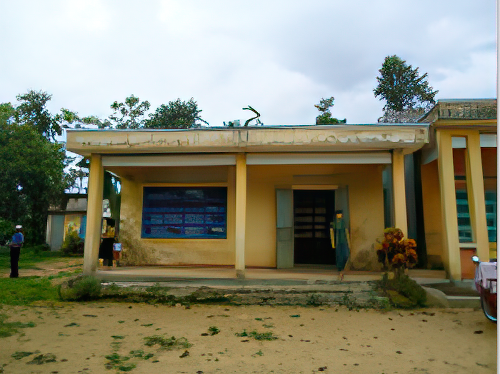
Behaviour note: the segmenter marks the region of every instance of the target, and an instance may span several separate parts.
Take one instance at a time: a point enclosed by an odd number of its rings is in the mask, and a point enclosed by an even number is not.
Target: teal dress
[[[344,219],[336,217],[332,225],[334,233],[336,254],[336,265],[338,270],[341,271],[343,270],[347,262],[349,255],[349,250],[348,243],[346,235],[346,230]]]

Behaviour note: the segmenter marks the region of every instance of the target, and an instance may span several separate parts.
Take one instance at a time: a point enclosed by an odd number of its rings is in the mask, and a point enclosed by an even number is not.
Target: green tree
[[[28,242],[39,244],[44,242],[45,236],[47,214],[49,206],[59,201],[70,181],[63,171],[68,161],[63,146],[52,141],[56,134],[61,133],[61,124],[63,119],[50,114],[46,108],[46,104],[51,96],[43,92],[30,91],[25,95],[19,95],[20,106],[14,107],[9,103],[0,104],[0,217],[11,222],[24,224],[26,230]]]
[[[411,121],[416,119],[415,117],[425,113],[435,102],[434,98],[438,91],[434,91],[427,81],[428,74],[426,73],[420,76],[418,67],[414,68],[399,57],[395,55],[386,57],[380,70],[379,69],[380,76],[377,77],[378,84],[374,91],[374,95],[381,100],[385,100],[384,115],[379,121],[382,122],[393,122],[401,120],[405,122]]]
[[[141,102],[139,98],[132,95],[125,99],[125,103],[118,103],[116,100],[110,107],[114,110],[113,114],[109,116],[109,124],[118,129],[137,129],[143,127],[146,120],[147,120],[145,116],[150,107],[150,103],[146,100]],[[107,126],[105,121],[102,125]]]
[[[314,105],[320,112],[321,114],[316,117],[316,124],[319,125],[329,124],[346,123],[346,119],[342,120],[336,119],[338,118],[333,118],[331,113],[330,108],[334,106],[334,96],[326,99],[322,98],[318,104]]]
[[[47,102],[51,100],[52,95],[42,91],[37,91],[31,90],[27,93],[16,97],[20,104],[16,107],[15,114],[15,120],[20,125],[27,125],[35,129],[39,133],[49,139],[54,140],[56,135],[61,135],[62,129],[57,117],[50,114],[46,107]]]
[[[150,118],[145,122],[145,128],[156,129],[179,129],[196,128],[201,127],[201,122],[208,123],[199,116],[202,110],[198,109],[198,103],[192,98],[188,101],[181,101],[181,99],[177,99],[176,101],[170,101],[167,105],[163,104],[152,114],[149,115]]]
[[[43,243],[45,239],[46,222],[49,206],[54,203],[58,202],[69,182],[64,173],[65,161],[66,156],[63,147],[59,144],[50,142],[29,125],[21,125],[13,123],[0,133],[0,215],[10,221],[23,224],[28,231],[27,240],[33,243]]]

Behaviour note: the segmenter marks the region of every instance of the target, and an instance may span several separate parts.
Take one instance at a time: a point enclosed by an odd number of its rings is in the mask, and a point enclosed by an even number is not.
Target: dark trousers
[[[20,254],[20,247],[11,246],[10,249],[10,256],[11,270],[10,277],[12,278],[16,278],[19,276],[18,269],[18,265]]]

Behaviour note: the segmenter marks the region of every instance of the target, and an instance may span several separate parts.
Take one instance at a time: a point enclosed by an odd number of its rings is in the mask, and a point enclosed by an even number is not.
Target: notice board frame
[[[176,185],[174,186],[143,186],[143,198],[141,228],[141,238],[146,239],[227,239],[227,202],[228,190],[227,186],[202,186]]]

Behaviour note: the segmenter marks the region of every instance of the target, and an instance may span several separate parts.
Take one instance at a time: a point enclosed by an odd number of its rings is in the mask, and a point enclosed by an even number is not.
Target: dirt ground
[[[82,268],[83,262],[83,258],[65,258],[63,259],[59,259],[56,261],[49,261],[41,262],[37,263],[36,268],[23,268],[21,264],[19,271],[21,277],[25,277],[38,276],[42,277],[49,276],[54,276],[59,274],[59,272],[69,272],[77,270]],[[0,269],[0,278],[8,278],[10,273],[10,269]]]
[[[496,325],[486,320],[481,310],[463,309],[435,309],[381,312],[372,310],[350,311],[343,307],[309,307],[227,306],[193,305],[191,307],[116,303],[63,303],[26,307],[3,306],[0,313],[10,317],[7,321],[34,322],[37,326],[20,329],[17,335],[0,339],[0,365],[5,373],[119,373],[118,365],[124,370],[134,365],[131,373],[312,373],[316,372],[339,373],[496,373]],[[192,346],[173,350],[164,350],[144,345],[146,337],[155,335],[187,339]],[[236,336],[244,331],[271,332],[278,339],[259,341],[250,336]],[[113,352],[120,362],[108,371],[105,366]],[[40,364],[28,363],[42,356],[56,361]],[[208,331],[212,325],[221,331],[213,335]],[[28,352],[26,357],[13,358],[18,352]],[[123,356],[132,357],[124,362]]]

